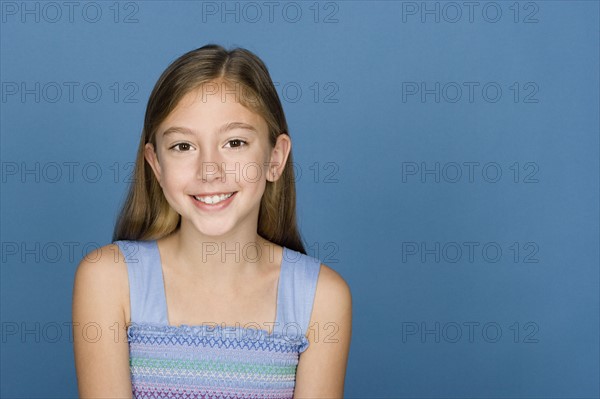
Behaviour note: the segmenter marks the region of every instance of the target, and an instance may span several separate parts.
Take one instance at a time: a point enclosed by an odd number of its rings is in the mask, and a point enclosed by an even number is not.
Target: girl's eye
[[[191,146],[190,145],[189,143],[180,143],[176,144],[169,149],[174,150],[178,152],[185,152],[189,150]],[[178,148],[180,149],[175,149]]]
[[[231,147],[233,148],[237,148],[242,147],[242,146],[247,144],[247,142],[243,140],[238,139],[234,139],[232,140],[231,140],[227,143],[233,143]]]

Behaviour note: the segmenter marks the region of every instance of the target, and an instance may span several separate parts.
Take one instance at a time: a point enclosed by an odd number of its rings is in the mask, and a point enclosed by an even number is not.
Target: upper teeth
[[[228,194],[216,195],[212,196],[208,196],[204,197],[194,196],[194,198],[202,202],[204,202],[210,204],[214,204],[222,201],[230,197],[234,193],[230,193]]]

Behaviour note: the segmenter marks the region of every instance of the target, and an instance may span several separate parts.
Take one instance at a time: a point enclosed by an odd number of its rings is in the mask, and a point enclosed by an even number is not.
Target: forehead
[[[165,130],[174,125],[185,125],[201,132],[208,133],[215,131],[224,124],[234,122],[241,122],[254,126],[259,133],[268,134],[268,124],[261,115],[244,105],[247,99],[244,95],[241,88],[219,83],[207,83],[184,95],[175,107],[160,125],[158,130],[159,136]]]

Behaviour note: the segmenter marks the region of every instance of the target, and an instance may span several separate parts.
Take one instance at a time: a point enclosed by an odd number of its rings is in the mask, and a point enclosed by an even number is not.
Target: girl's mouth
[[[190,196],[193,200],[196,206],[202,209],[208,209],[213,210],[221,209],[227,206],[234,198],[237,191],[231,193],[218,195],[208,196],[198,196],[192,195]]]

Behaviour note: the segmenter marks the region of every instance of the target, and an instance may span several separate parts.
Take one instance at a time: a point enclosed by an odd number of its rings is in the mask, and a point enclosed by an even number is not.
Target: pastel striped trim
[[[127,330],[130,352],[130,365],[134,398],[214,398],[277,399],[292,398],[299,355],[309,344],[305,336],[287,335],[255,328],[210,326],[206,325],[196,326],[183,325],[173,326],[150,323],[132,323]]]

